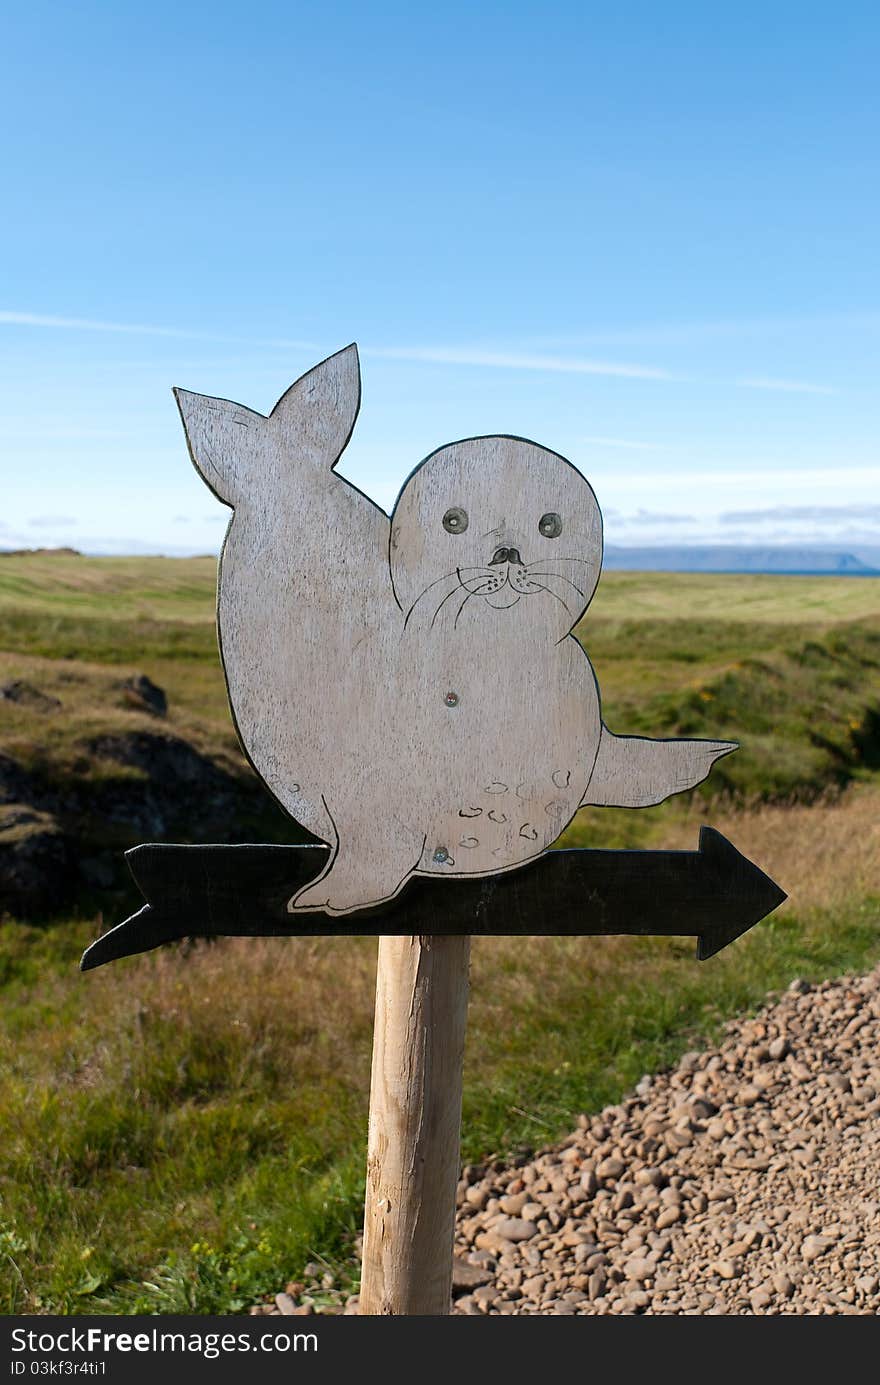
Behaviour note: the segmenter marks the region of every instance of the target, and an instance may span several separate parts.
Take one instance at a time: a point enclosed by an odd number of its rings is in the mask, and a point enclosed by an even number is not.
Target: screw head
[[[468,528],[468,517],[466,511],[459,507],[451,507],[444,515],[442,521],[443,526],[446,531],[453,534],[461,534]]]
[[[438,864],[445,864],[449,859],[449,853],[445,847],[437,847],[433,854],[433,861]]]
[[[546,512],[541,518],[538,525],[539,531],[543,537],[552,539],[558,537],[562,531],[563,524],[560,515],[555,512]]]
[[[445,695],[444,700],[446,707],[453,708],[457,706],[459,702],[459,697],[457,693],[453,691],[448,691]]]

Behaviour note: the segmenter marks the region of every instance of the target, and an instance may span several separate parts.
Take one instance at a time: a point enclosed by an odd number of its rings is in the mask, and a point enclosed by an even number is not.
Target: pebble
[[[834,1238],[818,1235],[809,1235],[804,1240],[801,1247],[801,1254],[804,1260],[809,1263],[819,1258],[834,1244]]]
[[[671,1206],[664,1208],[657,1219],[655,1225],[657,1230],[661,1231],[673,1226],[679,1221],[681,1216],[680,1209],[676,1206]]]
[[[522,1192],[515,1195],[502,1197],[499,1204],[502,1211],[507,1215],[511,1217],[519,1217],[523,1209],[530,1200],[530,1195],[526,1192]]]
[[[588,1295],[590,1300],[594,1301],[604,1294],[606,1282],[606,1276],[603,1268],[598,1268],[593,1271],[589,1278],[588,1285]]]
[[[484,1267],[478,1264],[474,1264],[456,1255],[453,1261],[453,1272],[452,1276],[453,1290],[475,1288],[492,1281],[493,1277],[492,1273]]]
[[[512,1242],[521,1242],[531,1238],[536,1232],[536,1224],[532,1221],[514,1217],[500,1218],[492,1228],[496,1236]]]
[[[601,1161],[596,1170],[596,1174],[599,1179],[617,1179],[625,1170],[626,1166],[623,1160],[617,1157],[610,1157]]]

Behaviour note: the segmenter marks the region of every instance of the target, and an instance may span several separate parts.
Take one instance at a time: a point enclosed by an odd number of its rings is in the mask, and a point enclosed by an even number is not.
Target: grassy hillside
[[[83,976],[75,969],[82,946],[122,914],[116,880],[106,888],[84,887],[64,914],[0,924],[0,1311],[229,1311],[297,1276],[306,1261],[324,1257],[339,1275],[352,1274],[351,1243],[362,1193],[375,940],[235,940],[173,947]],[[880,583],[871,580],[620,574],[607,575],[579,633],[596,665],[609,723],[615,731],[733,737],[744,744],[699,792],[638,814],[596,809],[581,813],[566,839],[580,844],[689,846],[707,818],[785,886],[792,898],[772,919],[709,963],[697,964],[686,939],[484,939],[475,941],[463,1136],[468,1160],[542,1143],[711,1031],[728,1015],[797,975],[824,976],[880,958],[880,772]],[[108,817],[107,802],[135,812],[138,793],[152,793],[147,769],[110,760],[94,748],[136,736],[171,737],[248,794],[248,777],[231,730],[213,634],[213,561],[85,558],[0,556],[0,687],[23,680],[51,704],[0,701],[0,766],[13,764],[22,784],[76,806],[78,840],[97,850],[96,834],[115,821],[117,851],[137,826],[136,817]],[[160,720],[126,700],[123,682],[143,672],[168,693],[168,715]],[[272,810],[252,824],[282,840],[293,829]]]
[[[732,802],[807,801],[839,789],[880,763],[877,691],[880,666],[880,580],[863,579],[607,573],[578,634],[591,656],[602,688],[606,722],[618,733],[738,738],[744,748],[718,765],[700,796],[725,796]],[[185,741],[231,774],[246,772],[234,737],[217,657],[213,609],[215,569],[213,559],[85,559],[73,556],[0,556],[0,684],[23,679],[60,703],[57,715],[36,715],[29,707],[1,704],[0,750],[68,795],[81,789],[84,780],[120,773],[90,750],[96,734],[156,732],[155,720],[131,708],[121,690],[124,678],[142,672],[168,691],[169,712],[160,729]],[[609,844],[649,839],[683,808],[680,802],[639,814],[597,811],[579,821],[578,836]],[[295,830],[269,806],[259,828],[268,840],[296,839]]]

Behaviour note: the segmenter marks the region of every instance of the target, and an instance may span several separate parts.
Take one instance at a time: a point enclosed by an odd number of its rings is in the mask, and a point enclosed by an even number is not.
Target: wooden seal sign
[[[290,897],[289,909],[341,915],[394,898],[412,876],[485,876],[514,868],[546,851],[584,804],[642,807],[699,783],[717,758],[736,748],[731,742],[616,737],[602,724],[598,686],[588,657],[571,632],[592,598],[602,567],[602,520],[593,489],[570,462],[531,441],[505,436],[473,438],[441,448],[418,465],[402,489],[391,519],[335,471],[359,412],[360,384],[357,351],[352,345],[309,371],[283,395],[268,418],[228,401],[176,390],[193,463],[216,495],[234,509],[219,571],[218,622],[223,663],[236,724],[249,760],[286,811],[331,849],[322,874]]]
[[[476,934],[695,934],[700,958],[711,957],[786,898],[778,886],[709,827],[694,852],[548,850],[583,804],[643,807],[698,784],[733,742],[617,737],[603,724],[596,676],[573,631],[594,594],[602,563],[602,521],[595,494],[571,462],[535,443],[507,435],[473,438],[439,448],[407,479],[390,518],[334,470],[355,424],[361,394],[357,353],[353,345],[314,368],[289,389],[267,417],[229,401],[176,390],[192,459],[211,489],[233,512],[219,567],[217,623],[232,712],[248,759],[283,808],[319,840],[310,846],[143,844],[126,855],[147,902],[140,911],[92,943],[81,960],[84,971],[184,936],[374,933],[379,941],[360,1312],[370,1314],[449,1312],[470,936]]]

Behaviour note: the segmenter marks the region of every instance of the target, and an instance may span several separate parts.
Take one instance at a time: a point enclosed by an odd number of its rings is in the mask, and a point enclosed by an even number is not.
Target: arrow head
[[[774,910],[787,898],[787,894],[767,875],[745,857],[717,830],[704,825],[700,830],[699,849],[701,861],[712,875],[718,899],[713,907],[714,916],[699,936],[697,954],[699,960],[706,960],[734,941]]]

